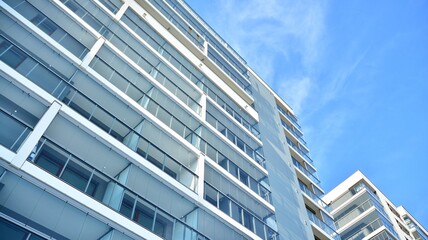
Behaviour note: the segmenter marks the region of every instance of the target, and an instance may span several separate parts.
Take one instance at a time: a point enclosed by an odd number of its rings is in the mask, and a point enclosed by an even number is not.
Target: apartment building
[[[292,110],[247,64],[236,52],[182,0],[0,0],[0,233],[8,239],[282,239],[339,239],[328,206],[322,199],[323,191],[301,129]]]
[[[426,239],[427,231],[402,207],[397,207],[365,176],[359,170],[352,175],[324,196],[323,198],[332,208],[331,213],[334,217],[335,224],[338,232],[343,240],[358,240],[362,239],[367,240],[399,240]]]

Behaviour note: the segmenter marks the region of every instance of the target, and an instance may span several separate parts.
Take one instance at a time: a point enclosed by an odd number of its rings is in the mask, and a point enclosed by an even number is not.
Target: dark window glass
[[[85,189],[88,183],[90,176],[90,172],[82,167],[75,163],[70,161],[70,162],[67,166],[62,175],[61,178],[62,179],[68,183],[81,191],[85,191]],[[92,191],[92,193],[95,189],[95,184],[91,182],[88,186],[88,191]]]
[[[254,218],[250,213],[245,210],[243,210],[243,225],[247,228],[253,231],[254,229],[253,222],[253,218]]]
[[[50,148],[50,147],[45,146],[41,151],[39,157],[35,160],[35,164],[56,176],[60,176],[59,175],[67,159],[66,157]]]
[[[7,221],[2,218],[0,218],[0,227],[1,239],[27,239],[25,238],[27,234],[25,230]]]
[[[131,218],[132,214],[132,211],[134,203],[134,199],[127,195],[125,195],[120,208],[120,213],[121,213],[126,216],[126,217]]]
[[[242,223],[242,218],[241,211],[242,213],[242,208],[235,203],[233,202],[231,202],[231,211],[232,215],[231,217],[237,221],[237,222]]]
[[[26,57],[25,53],[20,50],[14,46],[10,48],[0,56],[0,59],[4,62],[11,67],[16,69],[25,59]],[[10,46],[10,44],[9,43],[1,42],[0,45],[0,49],[4,49]],[[6,41],[0,37],[0,41]]]
[[[239,178],[242,183],[248,186],[249,185],[248,174],[241,170],[240,171],[240,178]]]
[[[30,21],[35,24],[37,26],[44,32],[48,35],[51,35],[57,28],[56,24],[52,22],[52,21],[41,14],[39,14]]]
[[[137,204],[134,215],[134,221],[135,221],[139,224],[150,230],[152,229],[152,226],[154,218],[154,211],[145,206],[140,203],[137,203]]]

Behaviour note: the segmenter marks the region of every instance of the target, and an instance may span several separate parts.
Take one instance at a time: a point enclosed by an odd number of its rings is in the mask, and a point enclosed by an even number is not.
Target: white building
[[[290,107],[248,67],[244,60],[181,0],[0,0],[0,233],[7,239],[291,239],[339,239],[327,206],[321,199],[323,193],[299,125]]]
[[[426,231],[416,220],[401,207],[397,207],[365,176],[359,170],[352,175],[324,196],[324,201],[328,203],[332,209],[331,213],[334,217],[335,224],[338,232],[343,240],[387,240],[397,240],[426,239]]]

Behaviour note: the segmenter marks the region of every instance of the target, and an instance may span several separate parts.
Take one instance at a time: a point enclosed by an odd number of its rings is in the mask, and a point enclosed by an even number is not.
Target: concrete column
[[[11,164],[17,168],[21,168],[24,163],[40,139],[59,111],[61,107],[61,103],[54,101],[39,121],[33,130],[29,135],[25,141],[21,146],[11,163]]]

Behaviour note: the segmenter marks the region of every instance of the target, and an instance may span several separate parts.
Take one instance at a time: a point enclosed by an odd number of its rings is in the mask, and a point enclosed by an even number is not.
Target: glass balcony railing
[[[209,183],[205,182],[204,199],[245,227],[260,237],[265,240],[272,240],[277,239],[278,233],[268,226],[267,220],[268,218],[264,217],[264,218],[257,216],[253,213],[242,206],[236,201],[226,194],[222,193]]]
[[[335,240],[341,240],[340,236],[336,231],[336,230],[329,226],[320,219],[313,213],[311,211],[307,210],[308,216],[311,222],[313,223],[321,229],[326,233],[332,238]]]
[[[277,104],[277,109],[289,120],[296,126],[299,128],[297,129],[301,129],[301,126],[298,124],[297,119],[297,118],[287,111],[282,108],[278,105]]]
[[[222,123],[220,121],[207,111],[206,114],[206,118],[207,122],[227,138],[235,145],[248,155],[250,157],[254,159],[260,158],[260,159],[264,158],[262,149],[259,145],[259,148],[255,149],[252,148]],[[258,157],[254,156],[256,155],[260,155]]]
[[[221,98],[218,92],[221,91],[215,87],[199,69],[195,67],[183,56],[154,30],[133,11],[127,11],[121,20],[140,37],[143,39],[147,39],[147,42],[152,48],[157,50],[163,57],[197,86],[207,94],[207,95],[245,128],[249,130],[252,134],[258,138],[260,138],[260,134],[257,128],[257,123],[252,124],[238,113],[229,103],[226,103],[227,96]]]
[[[252,89],[251,85],[248,80],[245,79],[236,69],[231,66],[229,62],[220,55],[215,49],[210,46],[209,45],[208,52],[208,57],[227,75],[242,89],[247,93],[252,96]]]
[[[236,68],[244,75],[248,78],[247,71],[246,67],[247,65],[246,61],[231,47],[209,26],[183,1],[170,0],[166,0],[170,6],[174,9],[190,23],[201,33],[205,36],[206,40],[213,46]]]
[[[197,32],[196,29],[192,28],[182,17],[177,14],[168,6],[162,1],[157,1],[149,0],[150,3],[154,5],[154,7],[160,11],[164,16],[166,18],[175,26],[192,42],[198,47],[202,50],[204,49],[204,44],[205,40],[202,35]],[[163,5],[160,4],[163,3]]]
[[[342,227],[360,215],[369,209],[374,205],[371,199],[369,199],[364,202],[356,207],[352,210],[344,215],[339,217],[336,219],[335,220],[335,224],[338,229]]]
[[[293,164],[309,178],[315,183],[318,184],[320,184],[320,180],[311,173],[300,163],[293,157],[292,158]]]
[[[239,167],[234,163],[228,159],[223,160],[217,163],[226,170],[232,175],[245,185],[251,189],[252,191],[256,193],[269,203],[272,203],[271,199],[271,193],[269,189],[268,188],[268,184],[264,179],[260,180],[255,179]]]
[[[383,226],[384,226],[390,231],[396,235],[395,231],[393,230],[392,225],[388,224],[384,224],[384,223],[381,218],[377,218],[377,219],[371,222],[370,223],[363,227],[359,227],[359,229],[357,232],[353,233],[349,236],[344,235],[343,240],[357,240],[362,239],[366,236],[370,234],[379,228]],[[397,236],[396,236],[397,238],[399,237]]]
[[[334,209],[335,209],[347,201],[359,192],[363,190],[367,190],[368,194],[373,197],[376,201],[380,202],[380,201],[379,197],[375,194],[362,182],[353,187],[348,191],[336,200],[331,204]]]
[[[300,189],[315,202],[324,209],[328,212],[330,212],[332,210],[331,207],[322,200],[321,197],[315,194],[303,184],[300,183]]]
[[[289,145],[290,146],[303,157],[303,158],[311,163],[313,163],[313,160],[309,157],[307,152],[302,150],[300,147],[293,142],[287,137],[286,138],[287,142]]]
[[[233,49],[229,47],[225,41],[219,39],[218,35],[213,33],[212,29],[208,26],[202,26],[194,17],[195,14],[189,14],[190,8],[185,9],[185,3],[178,3],[171,1],[166,1],[167,3],[160,1],[155,1],[151,0],[149,2],[157,2],[153,4],[169,19],[174,18],[170,16],[172,14],[176,15],[176,22],[179,23],[182,17],[187,23],[182,24],[189,28],[183,33],[188,34],[194,32],[198,36],[202,34],[205,40],[209,42],[208,49],[208,57],[212,60],[236,83],[246,92],[251,95],[252,94],[251,83],[247,80],[249,77],[245,62]],[[182,27],[180,30],[182,31],[187,29]],[[178,12],[180,14],[176,14],[172,9]]]
[[[302,136],[297,133],[296,134],[296,130],[289,126],[282,120],[281,119],[281,123],[283,127],[284,127],[294,136],[301,142],[306,145],[307,144],[305,140],[302,137]]]
[[[152,77],[150,81],[156,81],[167,89],[170,93],[174,95],[198,114],[202,113],[199,101],[200,96],[190,96],[189,94],[192,90],[191,86],[185,84],[177,85],[178,82],[183,83],[186,81],[178,75],[173,73],[162,60],[158,59],[156,55],[135,40],[130,36],[125,35],[123,29],[114,22],[110,22],[108,26],[100,21],[88,11],[76,0],[61,0],[65,6],[75,13],[95,30],[101,34],[110,42],[127,56],[145,72]],[[140,72],[136,70],[123,60],[118,57],[111,59],[110,56],[116,56],[112,49],[103,48],[97,53],[97,57],[91,62],[91,68],[99,65],[102,67],[106,66],[104,70],[99,73],[108,80],[115,81],[119,78],[131,79],[146,78]],[[109,57],[99,57],[104,55],[108,55]],[[123,66],[119,69],[115,66]],[[105,64],[107,60],[110,64]],[[107,54],[103,54],[105,51]]]
[[[8,131],[0,131],[0,145],[5,147],[14,152],[16,152],[26,138],[32,131],[32,127],[28,126],[18,119],[0,109],[0,122],[1,128]]]
[[[43,139],[35,148],[35,152],[31,153],[27,160],[78,190],[122,215],[164,239],[172,240],[173,239],[188,239],[181,231],[188,231],[188,234],[195,237],[194,239],[208,240],[208,238],[184,222],[165,211],[153,203],[144,198],[124,184],[120,176],[112,177],[92,166],[87,161],[83,160],[47,139]]]
[[[382,231],[382,232],[378,234],[369,240],[391,240],[396,238],[394,237],[393,237],[386,231]],[[419,240],[426,240],[424,239],[416,239]]]

